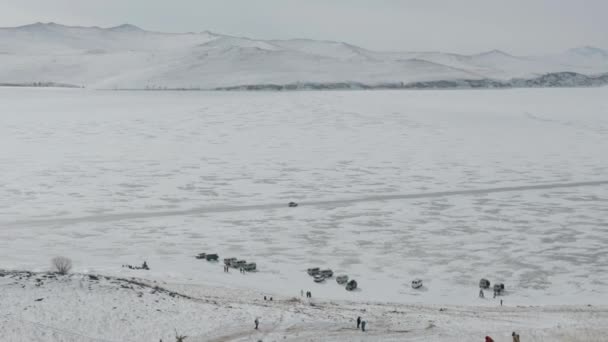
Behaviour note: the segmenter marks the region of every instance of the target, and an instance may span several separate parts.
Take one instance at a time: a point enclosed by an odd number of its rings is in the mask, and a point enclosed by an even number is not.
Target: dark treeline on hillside
[[[423,81],[407,83],[391,83],[367,84],[356,82],[344,82],[324,83],[308,82],[285,84],[257,84],[214,88],[214,90],[231,91],[263,91],[261,90],[274,91],[313,90],[355,90],[388,89],[486,89],[519,88],[564,87],[588,87],[603,86],[608,84],[608,73],[595,76],[589,76],[572,72],[561,72],[557,73],[551,73],[528,79],[517,78],[506,81],[490,79],[436,80],[438,81]]]

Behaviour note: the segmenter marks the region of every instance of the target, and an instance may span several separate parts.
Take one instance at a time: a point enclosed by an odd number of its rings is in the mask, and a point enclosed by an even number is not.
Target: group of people
[[[479,296],[481,298],[485,298],[485,295],[483,289],[480,289]],[[494,297],[492,298],[496,298],[497,294],[497,292],[498,291],[494,290]],[[501,298],[500,303],[501,307],[503,305],[503,301]]]
[[[225,273],[229,273],[230,266],[226,265],[224,265],[224,271]],[[239,270],[241,274],[245,274],[247,272],[244,268],[240,267],[242,268],[239,268]]]
[[[520,336],[516,332],[512,332],[512,341],[515,342],[520,342]],[[494,341],[490,336],[486,336],[485,338],[485,342],[494,342]]]
[[[483,289],[480,289],[479,296],[481,298],[485,298],[485,295]],[[496,289],[495,291],[494,289],[493,298],[496,298],[499,293]]]
[[[133,266],[128,264],[126,265],[122,265],[122,267],[131,269],[140,270],[149,270],[148,264],[145,260],[142,265],[143,266]]]
[[[356,321],[357,323],[357,329],[361,329],[362,332],[365,332],[367,322],[364,320],[359,316]],[[254,321],[254,329],[258,331],[260,321],[259,317],[256,317]],[[487,336],[486,338],[486,342],[494,342],[491,338]],[[519,340],[515,341],[515,339],[514,338],[514,342],[519,342]],[[266,296],[265,295],[264,300],[266,300]],[[272,300],[272,297],[270,297],[270,300]],[[490,340],[487,339],[489,338]]]
[[[362,333],[366,331],[367,322],[359,316],[356,318],[357,329],[361,329]],[[519,334],[513,331],[512,336],[513,342],[520,342]],[[255,329],[258,330],[259,325],[260,321],[258,316],[254,319]],[[485,342],[494,342],[494,340],[489,336],[485,336]],[[306,298],[312,298],[311,291],[306,291]],[[264,296],[264,301],[268,300],[272,301],[274,299],[271,297]],[[483,290],[480,290],[480,298],[484,298]],[[304,296],[304,291],[301,289],[301,296]],[[501,301],[501,307],[502,305],[502,299]]]
[[[306,298],[312,298],[312,296],[311,291],[306,291]],[[301,290],[301,296],[304,296],[304,292],[305,291]]]
[[[365,332],[365,328],[367,323],[359,316],[358,318],[357,316],[357,329],[361,328],[361,331],[364,332]]]

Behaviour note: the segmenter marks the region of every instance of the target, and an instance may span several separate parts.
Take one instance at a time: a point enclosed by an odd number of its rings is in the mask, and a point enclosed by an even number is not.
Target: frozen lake
[[[322,298],[435,303],[479,303],[477,281],[483,277],[506,284],[510,303],[608,304],[608,88],[435,91],[304,92],[283,93],[139,92],[0,88],[0,268],[47,269],[51,256],[64,255],[73,258],[76,270],[158,277],[169,282],[234,286],[295,295],[303,288]],[[214,252],[257,262],[260,272],[246,275],[222,273],[221,267],[193,259],[198,252]],[[328,267],[357,279],[363,290],[349,294],[332,281],[316,285],[305,273],[306,267]],[[152,269],[148,274],[122,269],[120,265],[147,260]],[[413,278],[423,278],[426,288],[416,291],[408,286]],[[291,200],[301,203],[299,208],[286,208]]]

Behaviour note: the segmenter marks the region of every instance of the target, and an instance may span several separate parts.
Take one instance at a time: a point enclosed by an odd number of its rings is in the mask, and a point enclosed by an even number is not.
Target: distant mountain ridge
[[[439,52],[388,52],[374,51],[343,42],[302,39],[278,40],[264,40],[218,34],[206,31],[195,33],[167,33],[147,31],[136,26],[125,24],[109,28],[70,26],[53,23],[36,23],[17,27],[0,29],[0,84],[67,84],[102,89],[224,89],[264,85],[290,86],[297,84],[322,85],[351,84],[371,88],[389,84],[439,84],[443,82],[483,81],[514,85],[527,83],[515,80],[533,80],[548,74],[559,79],[558,83],[585,86],[602,83],[594,81],[608,70],[608,50],[587,46],[571,49],[558,54],[539,56],[514,56],[498,49],[471,55]],[[552,81],[536,81],[549,87]],[[571,74],[554,75],[567,72],[583,75],[575,77]]]

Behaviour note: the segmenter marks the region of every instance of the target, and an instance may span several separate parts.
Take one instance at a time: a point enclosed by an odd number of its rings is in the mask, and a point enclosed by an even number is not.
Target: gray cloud
[[[386,50],[438,50],[471,53],[497,48],[517,54],[533,54],[558,51],[571,47],[590,45],[608,48],[608,22],[603,17],[608,11],[608,1],[600,0],[358,0],[121,0],[0,0],[0,26],[14,26],[40,21],[52,21],[68,25],[101,26],[112,26],[124,23],[131,23],[150,30],[180,32],[209,30],[223,33],[267,39],[309,38],[345,41],[373,49]]]

